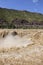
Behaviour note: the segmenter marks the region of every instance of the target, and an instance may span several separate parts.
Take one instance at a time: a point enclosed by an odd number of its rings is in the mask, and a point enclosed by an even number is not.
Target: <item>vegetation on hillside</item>
[[[26,11],[13,10],[13,9],[0,8],[0,28],[43,28],[43,14],[38,13],[34,13]],[[16,23],[15,24],[15,22],[16,22]]]

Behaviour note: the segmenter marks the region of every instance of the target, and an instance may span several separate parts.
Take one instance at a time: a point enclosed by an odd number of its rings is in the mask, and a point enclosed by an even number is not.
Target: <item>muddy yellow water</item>
[[[0,65],[43,65],[43,29],[0,29]]]

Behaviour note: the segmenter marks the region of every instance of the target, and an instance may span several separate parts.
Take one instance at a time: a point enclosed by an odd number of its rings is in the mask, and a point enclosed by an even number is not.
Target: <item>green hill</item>
[[[19,11],[20,10],[6,9],[6,8],[0,8],[0,28],[43,28],[43,14],[40,14],[40,13],[33,13],[33,12],[28,12],[28,11]],[[21,21],[24,21],[24,23],[19,24],[17,23],[18,21],[20,23]],[[27,23],[26,24],[24,24],[26,22],[28,21],[28,26],[26,26]],[[36,25],[36,27],[34,25],[35,23],[40,25]],[[23,24],[22,26],[21,24]],[[19,25],[21,25],[20,27]],[[34,23],[34,22],[36,22]],[[15,23],[16,22],[16,23]],[[32,23],[31,23],[32,22]],[[38,23],[37,22],[38,22]],[[30,24],[29,24],[30,23]],[[34,23],[34,24],[33,23]],[[17,26],[18,25],[18,26]]]

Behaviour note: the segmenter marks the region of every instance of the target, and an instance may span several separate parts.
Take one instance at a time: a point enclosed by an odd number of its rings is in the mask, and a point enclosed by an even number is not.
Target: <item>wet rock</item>
[[[13,36],[18,35],[16,31],[13,31],[12,34]]]
[[[3,38],[7,36],[9,32],[7,31],[2,31],[0,34],[0,38]]]

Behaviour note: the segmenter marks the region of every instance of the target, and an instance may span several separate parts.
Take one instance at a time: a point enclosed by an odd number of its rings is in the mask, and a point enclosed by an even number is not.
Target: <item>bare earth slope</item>
[[[43,29],[2,29],[4,30],[0,29],[0,65],[43,65]]]

